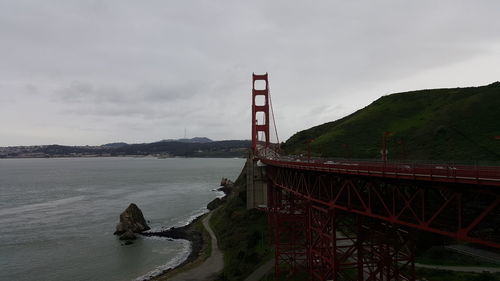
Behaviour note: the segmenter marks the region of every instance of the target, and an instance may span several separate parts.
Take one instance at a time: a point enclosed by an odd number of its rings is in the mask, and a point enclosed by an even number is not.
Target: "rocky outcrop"
[[[230,180],[226,178],[222,178],[221,181],[220,186],[227,187],[225,186],[229,187],[233,185],[233,182]]]
[[[220,185],[221,187],[217,190],[224,192],[226,196],[230,194],[232,189],[234,185],[234,183],[230,180],[226,178],[222,178],[221,181]]]
[[[140,233],[144,231],[151,229],[147,224],[142,212],[136,204],[131,203],[124,212],[120,213],[120,221],[117,225],[114,235],[120,235],[120,240],[132,240],[136,239],[135,233]]]

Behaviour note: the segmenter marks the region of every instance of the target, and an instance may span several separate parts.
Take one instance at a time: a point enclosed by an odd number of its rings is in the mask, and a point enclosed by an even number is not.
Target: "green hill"
[[[462,88],[424,90],[393,94],[384,96],[362,109],[346,117],[299,132],[292,136],[284,145],[285,152],[289,154],[306,154],[309,141],[313,139],[310,145],[312,156],[351,158],[380,158],[384,132],[392,132],[388,140],[388,159],[464,161],[500,161],[500,140],[495,137],[500,135],[500,81],[486,86]]]

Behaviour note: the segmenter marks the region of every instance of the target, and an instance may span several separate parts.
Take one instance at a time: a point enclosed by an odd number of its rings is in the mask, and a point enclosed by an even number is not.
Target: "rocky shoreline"
[[[169,269],[163,272],[162,274],[169,272],[174,269],[178,268],[190,263],[198,258],[203,247],[204,243],[202,233],[198,232],[194,227],[195,223],[201,219],[205,214],[204,214],[197,217],[188,224],[184,226],[180,227],[173,227],[167,230],[155,232],[144,232],[139,235],[150,237],[162,237],[170,239],[180,239],[187,240],[191,242],[191,251],[189,255],[186,260],[181,263],[177,266]]]
[[[154,232],[143,232],[139,234],[146,237],[162,237],[170,239],[181,239],[191,241],[191,252],[185,261],[174,267],[166,270],[151,280],[155,280],[156,277],[160,277],[174,270],[182,267],[198,259],[203,248],[206,243],[201,232],[197,231],[194,226],[200,220],[224,201],[231,192],[233,186],[233,182],[225,178],[223,178],[221,182],[221,187],[216,190],[221,191],[225,194],[223,198],[216,198],[206,205],[209,212],[208,212],[197,217],[185,226],[179,227],[171,227],[171,229]]]

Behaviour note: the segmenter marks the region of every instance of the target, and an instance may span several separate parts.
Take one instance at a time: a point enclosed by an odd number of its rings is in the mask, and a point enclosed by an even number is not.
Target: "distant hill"
[[[250,140],[227,140],[225,141],[215,141],[203,143],[190,142],[172,141],[165,142],[165,141],[143,144],[133,144],[117,148],[110,152],[114,155],[139,155],[162,154],[169,154],[173,156],[202,157],[237,157],[244,156],[247,150],[250,146]]]
[[[384,96],[362,109],[346,117],[296,133],[284,145],[285,152],[292,154],[307,154],[307,143],[314,138],[310,145],[313,155],[327,157],[372,158],[380,158],[384,132],[391,132],[388,142],[389,159],[439,160],[466,161],[500,161],[500,124],[500,81],[486,86],[462,88],[424,90],[393,94]]]
[[[184,157],[245,157],[250,144],[250,140],[236,140],[214,141],[204,138],[195,138],[195,140],[185,141],[180,140],[174,141],[162,141],[151,143],[133,144],[129,144],[121,142],[117,143],[112,143],[99,146],[74,146],[52,145],[5,147],[0,147],[0,158],[24,158],[63,157],[115,156],[144,156],[173,157],[179,156]]]
[[[102,147],[111,148],[116,148],[126,146],[129,144],[122,142],[117,142],[115,143],[110,143],[102,145],[101,145]]]
[[[214,141],[210,139],[205,137],[195,137],[193,138],[188,138],[174,139],[170,139],[162,140],[162,142],[174,142],[191,143],[209,143]]]

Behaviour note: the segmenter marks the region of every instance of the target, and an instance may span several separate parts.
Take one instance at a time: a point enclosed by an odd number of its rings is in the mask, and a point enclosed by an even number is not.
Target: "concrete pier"
[[[258,208],[258,207],[263,208],[267,207],[268,202],[267,199],[267,180],[265,172],[265,166],[260,162],[254,158],[252,151],[247,159],[246,167],[247,181],[247,209]]]

